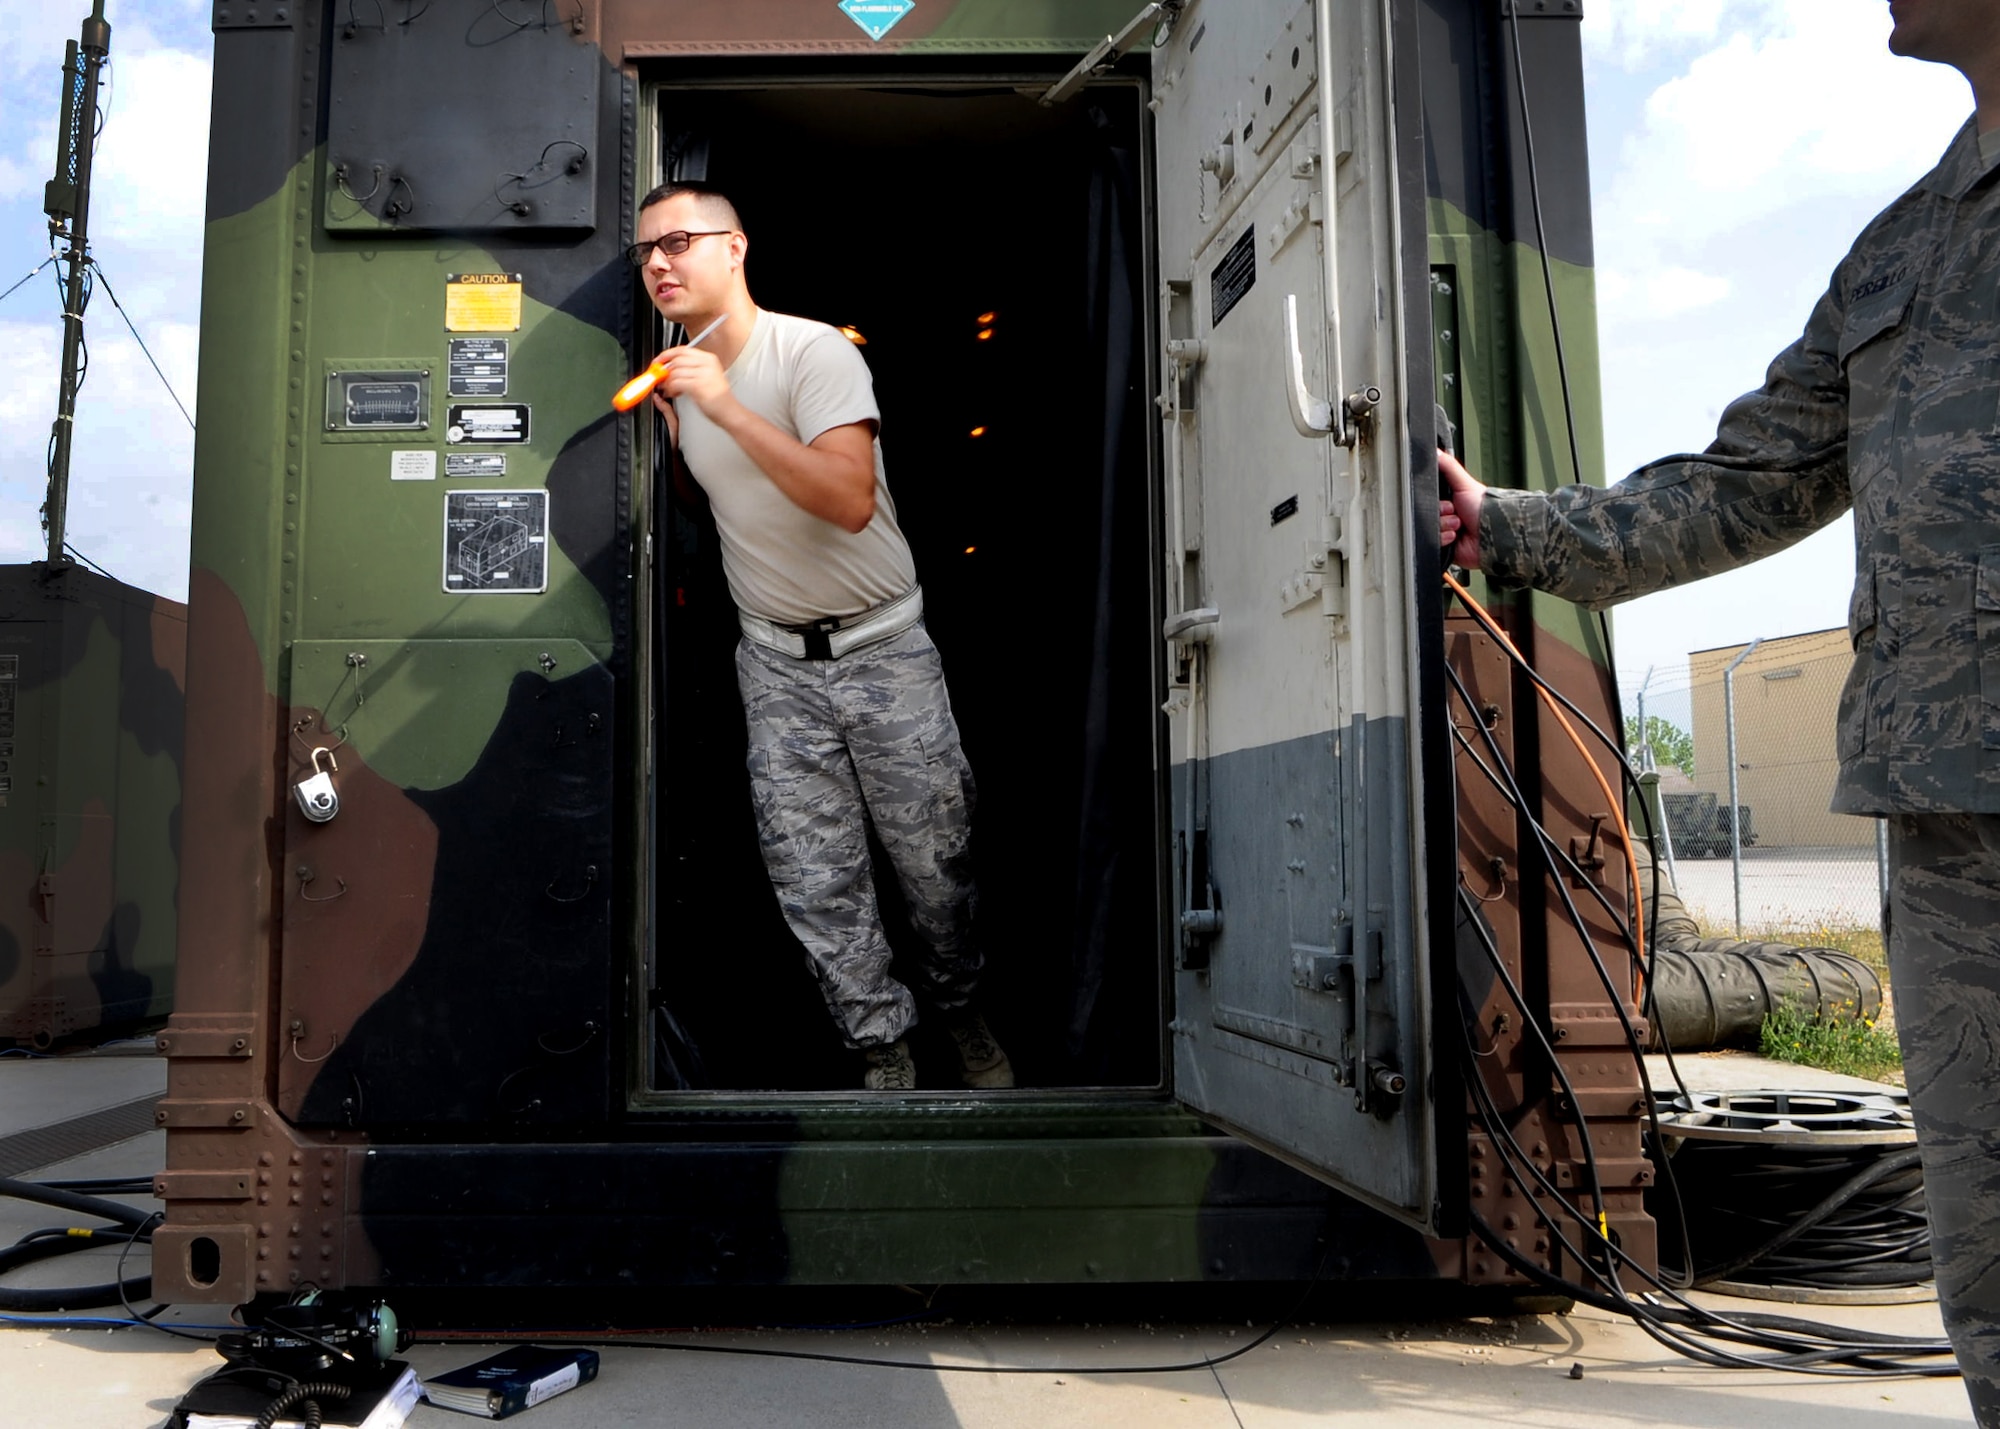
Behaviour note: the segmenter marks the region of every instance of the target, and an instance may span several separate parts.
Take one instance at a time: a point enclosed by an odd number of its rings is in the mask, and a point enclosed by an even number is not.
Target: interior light
[[[855,345],[867,345],[867,339],[855,326],[845,325],[839,328],[840,333]]]
[[[990,311],[980,315],[976,320],[979,325],[983,326],[992,324],[997,317],[997,311]]]
[[[964,550],[964,554],[970,555],[976,552],[976,546],[967,546]]]
[[[990,340],[994,336],[994,331],[991,327],[983,329],[977,333],[977,340],[982,341]]]
[[[974,439],[982,436],[986,433],[987,429],[984,425],[973,428],[969,434]]]

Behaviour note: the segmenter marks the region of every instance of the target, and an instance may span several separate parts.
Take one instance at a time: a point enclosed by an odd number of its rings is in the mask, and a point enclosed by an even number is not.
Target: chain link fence
[[[1628,748],[1638,766],[1659,771],[1669,869],[1688,907],[1708,932],[1847,946],[1872,944],[1878,963],[1887,856],[1881,821],[1829,812],[1838,765],[1835,747],[1836,708],[1851,656],[1846,631],[1838,629],[1779,637],[1691,653],[1685,665],[1621,675]]]

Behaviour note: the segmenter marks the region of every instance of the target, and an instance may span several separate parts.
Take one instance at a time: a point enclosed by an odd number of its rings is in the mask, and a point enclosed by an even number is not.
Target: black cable
[[[154,1188],[151,1176],[137,1177],[122,1177],[69,1180],[55,1180],[33,1183],[42,1187],[99,1196],[118,1195],[151,1195]]]
[[[1476,1048],[1470,1026],[1461,1025],[1468,1066],[1467,1076],[1481,1117],[1505,1157],[1517,1164],[1514,1171],[1517,1181],[1533,1180],[1546,1195],[1602,1240],[1614,1263],[1619,1260],[1682,1304],[1690,1315],[1698,1316],[1702,1334],[1780,1349],[1783,1363],[1711,1350],[1689,1341],[1676,1329],[1658,1322],[1657,1307],[1640,1307],[1618,1284],[1614,1268],[1595,1265],[1570,1241],[1541,1202],[1532,1202],[1553,1237],[1576,1262],[1607,1288],[1604,1294],[1557,1279],[1535,1266],[1535,1279],[1566,1288],[1565,1293],[1582,1290],[1587,1301],[1639,1320],[1647,1333],[1669,1347],[1708,1363],[1802,1369],[1817,1373],[1948,1373],[1952,1371],[1884,1364],[1869,1360],[1850,1370],[1820,1364],[1821,1360],[1847,1358],[1880,1347],[1874,1340],[1857,1351],[1849,1334],[1830,1327],[1811,1327],[1809,1322],[1797,1322],[1819,1341],[1802,1345],[1795,1339],[1776,1339],[1740,1318],[1732,1320],[1698,1309],[1662,1283],[1571,1206],[1560,1188],[1555,1186],[1521,1147],[1493,1102],[1478,1073]],[[1497,974],[1505,979],[1529,1026],[1536,1032],[1545,1054],[1561,1073],[1553,1051],[1527,1007],[1482,922],[1477,918],[1468,890],[1461,887],[1459,897],[1466,905],[1480,942]],[[1948,1347],[1931,1342],[1897,1343],[1894,1347],[1913,1353],[1948,1353]],[[1588,1155],[1592,1140],[1587,1123],[1579,1118],[1578,1129]],[[1497,761],[1505,767],[1505,755],[1490,738]],[[1462,699],[1470,706],[1463,685],[1451,671]],[[1521,807],[1517,784],[1509,801]],[[1537,835],[1547,844],[1547,833],[1536,824]],[[1454,723],[1454,732],[1463,746],[1466,742]]]
[[[349,1386],[329,1381],[297,1382],[281,1393],[262,1411],[254,1422],[254,1429],[270,1429],[285,1412],[303,1404],[303,1420],[309,1429],[318,1429],[323,1420],[319,1400],[346,1401],[353,1393]]]
[[[116,1271],[116,1279],[121,1303],[130,1316],[149,1327],[173,1337],[194,1340],[205,1343],[215,1343],[216,1336],[180,1330],[154,1321],[169,1305],[165,1302],[159,1302],[152,1311],[141,1312],[136,1309],[127,1293],[127,1283],[123,1276],[125,1260],[132,1242],[141,1238],[136,1232],[121,1250]],[[150,1297],[150,1272],[144,1280],[135,1280],[129,1284],[143,1287],[136,1292],[142,1297]],[[148,1226],[164,1220],[163,1210],[153,1213],[148,1219]],[[150,1228],[144,1234],[150,1250]]]
[[[1917,1149],[1909,1146],[1846,1148],[1816,1154],[1746,1142],[1688,1141],[1679,1153],[1690,1158],[1696,1184],[1715,1193],[1695,1200],[1700,1213],[1691,1219],[1688,1238],[1725,1252],[1720,1258],[1687,1268],[1696,1286],[1742,1277],[1759,1283],[1806,1288],[1850,1289],[1918,1285],[1932,1278],[1929,1235]],[[1816,1197],[1803,1211],[1798,1208],[1802,1194]]]
[[[9,1178],[0,1178],[0,1196],[44,1204],[109,1221],[116,1225],[135,1230],[142,1229],[151,1218],[149,1214],[117,1202],[84,1195],[55,1186]]]
[[[1447,676],[1507,779],[1501,790],[1534,831],[1549,863],[1569,865],[1577,883],[1592,894],[1623,933],[1630,953],[1645,979],[1647,1006],[1657,985],[1656,973],[1659,897],[1657,875],[1650,905],[1653,920],[1652,935],[1644,944],[1645,958],[1641,958],[1628,920],[1612,908],[1607,897],[1557,845],[1533,813],[1493,732],[1487,727],[1457,671],[1446,662]],[[1589,931],[1578,916],[1561,877],[1553,880],[1618,1016],[1634,1059],[1646,1101],[1645,1117],[1657,1147],[1663,1135],[1657,1116],[1657,1099],[1642,1047]],[[1624,779],[1621,786],[1637,793],[1650,830],[1650,814],[1638,778],[1619,744],[1528,664],[1509,640],[1494,642],[1531,681],[1576,716],[1617,759]],[[1663,1154],[1656,1159],[1668,1193],[1678,1206],[1682,1198],[1669,1159]],[[1671,1050],[1662,1037],[1670,1073],[1684,1098],[1690,1095]],[[1490,779],[1496,776],[1475,755],[1475,760]],[[1627,861],[1636,861],[1637,849],[1627,846]],[[1468,611],[1484,624],[1480,613],[1467,602]],[[1636,865],[1631,871],[1634,888],[1639,884]],[[1454,724],[1454,735],[1466,743]]]
[[[544,1336],[561,1343],[806,1361],[864,1367],[935,1372],[1016,1375],[1130,1375],[1207,1371],[1245,1356],[1293,1325],[1321,1280],[1332,1251],[1323,1255],[1312,1277],[1289,1310],[1248,1343],[1227,1353],[1187,1362],[1153,1365],[1074,1366],[962,1365],[843,1355],[822,1352],[618,1338],[597,1340],[563,1335]],[[518,1343],[518,1336],[492,1340],[454,1336],[448,1341],[433,1340],[428,1342],[479,1345]]]
[[[0,292],[0,301],[11,295],[29,282],[51,263],[57,261],[59,255],[52,253],[46,258],[34,269],[3,292]]]
[[[1532,211],[1536,230],[1537,246],[1551,321],[1566,431],[1574,478],[1579,483],[1583,481],[1578,438],[1561,325],[1553,283],[1539,183],[1531,118],[1526,92],[1524,67],[1521,53],[1518,5],[1508,5],[1505,10],[1512,35],[1512,55],[1517,99],[1520,109]]]
[[[1469,900],[1469,891],[1460,886],[1459,898],[1467,917],[1497,976],[1520,1011],[1524,1026],[1532,1031],[1548,1062],[1550,1070],[1571,1106],[1577,1108],[1577,1125],[1589,1183],[1588,1188],[1599,1216],[1604,1216],[1604,1200],[1594,1144],[1582,1115],[1581,1106],[1567,1072],[1549,1039],[1507,966],[1487,927]],[[1484,1089],[1475,1065],[1468,1073],[1468,1080],[1482,1093]],[[1469,1028],[1467,1034],[1468,1050],[1476,1052],[1471,1044]],[[1568,1199],[1564,1196],[1559,1202],[1569,1208]],[[1597,1223],[1590,1222],[1593,1233],[1597,1233]],[[1583,1213],[1570,1207],[1581,1220]],[[1579,1264],[1588,1264],[1579,1255]]]
[[[1447,664],[1447,673],[1474,721],[1484,732],[1499,768],[1507,775],[1503,793],[1511,793],[1510,802],[1520,811],[1537,837],[1552,875],[1551,883],[1581,939],[1624,1032],[1650,1103],[1653,1093],[1644,1063],[1644,1049],[1625,1007],[1624,1000],[1596,948],[1595,941],[1566,885],[1570,880],[1561,876],[1561,866],[1568,865],[1574,880],[1593,893],[1623,931],[1630,944],[1632,937],[1629,920],[1612,909],[1606,896],[1565,851],[1561,850],[1533,813],[1491,731],[1487,730],[1458,673]],[[1628,949],[1637,957],[1635,944]]]
[[[117,579],[110,572],[96,562],[85,555],[65,539],[64,544],[64,552],[84,565],[109,579]]]
[[[1664,1344],[1681,1350],[1679,1325],[1696,1325],[1702,1334],[1781,1350],[1793,1357],[1802,1352],[1824,1359],[1828,1350],[1867,1352],[1884,1349],[1928,1355],[1951,1353],[1947,1342],[1909,1340],[1796,1320],[1748,1315],[1722,1316],[1701,1308],[1653,1277],[1614,1241],[1605,1243],[1610,1253],[1681,1306],[1680,1310],[1634,1301],[1614,1277],[1587,1261],[1535,1198],[1530,1199],[1556,1242],[1606,1288],[1601,1292],[1566,1281],[1510,1253],[1503,1243],[1492,1247],[1525,1275],[1606,1310],[1632,1317]],[[1519,1144],[1475,1069],[1469,1077],[1481,1116],[1518,1180],[1534,1180],[1544,1196],[1566,1206],[1563,1194]],[[1730,1355],[1722,1363],[1784,1369],[1791,1365]],[[1694,1345],[1694,1357],[1715,1363],[1712,1351]],[[1473,1052],[1470,1027],[1461,1027],[1467,1051]],[[1481,1238],[1500,1239],[1487,1224]],[[1915,1369],[1897,1372],[1931,1373]],[[1580,1129],[1588,1140],[1587,1124]]]
[[[1622,743],[1615,742],[1600,726],[1535,670],[1509,641],[1496,639],[1495,643],[1530,681],[1588,728],[1597,740],[1618,760],[1623,788],[1635,794],[1647,826],[1649,851],[1655,846],[1656,830],[1652,828],[1651,811],[1637,773],[1626,756]],[[1657,1099],[1643,1053],[1633,1038],[1634,1056],[1646,1097],[1646,1119],[1658,1154],[1654,1157],[1663,1191],[1669,1197],[1685,1228],[1685,1206],[1675,1167],[1664,1151],[1664,1133],[1658,1120]],[[1645,957],[1639,964],[1646,982],[1642,1011],[1656,1013],[1657,963],[1659,952],[1659,863],[1654,859],[1653,897],[1647,902],[1652,924],[1644,944]],[[1663,1051],[1673,1083],[1684,1099],[1692,1098],[1670,1044],[1654,1015],[1647,1019]],[[1537,831],[1544,850],[1561,854],[1530,810],[1509,769],[1509,783],[1513,785],[1512,802]],[[1473,723],[1481,729],[1498,765],[1508,765],[1495,737],[1473,709]],[[1449,664],[1446,669],[1462,701],[1472,710],[1471,696]],[[1587,929],[1577,927],[1602,976],[1606,975]],[[1483,626],[1488,621],[1466,600],[1467,611]],[[1597,895],[1594,881],[1579,877],[1578,881]],[[1613,913],[1614,922],[1623,925],[1629,945],[1630,927]],[[1622,1001],[1613,994],[1613,1000],[1624,1023]],[[1692,1260],[1683,1236],[1684,1264]],[[1637,850],[1627,847],[1628,860],[1636,858]],[[1637,869],[1633,869],[1633,883],[1638,886]],[[1608,901],[1600,895],[1598,900],[1609,909]],[[1457,593],[1447,587],[1447,598]],[[1628,1035],[1634,1030],[1626,1023]]]
[[[1598,1291],[1566,1281],[1521,1256],[1474,1210],[1471,1217],[1481,1238],[1519,1272],[1537,1282],[1605,1310],[1632,1318],[1655,1340],[1702,1362],[1730,1367],[1800,1369],[1814,1373],[1848,1373],[1818,1365],[1819,1361],[1890,1350],[1921,1355],[1950,1355],[1948,1342],[1909,1340],[1798,1320],[1748,1315],[1723,1316],[1699,1307],[1653,1277],[1615,1242],[1605,1242],[1611,1254],[1676,1302],[1680,1309],[1632,1299],[1612,1273],[1590,1264],[1534,1196],[1529,1200],[1549,1230],[1552,1240],[1606,1289]],[[1545,1196],[1566,1205],[1562,1194],[1520,1146],[1475,1071],[1468,1077],[1484,1122],[1520,1181],[1523,1167]],[[1687,1338],[1682,1328],[1693,1327],[1698,1334],[1779,1350],[1779,1360],[1763,1359],[1714,1350]],[[1869,1374],[1956,1374],[1956,1367],[1938,1368],[1867,1363],[1860,1368]],[[1472,1051],[1470,1028],[1462,1028],[1467,1051]]]
[[[300,1383],[295,1377],[283,1371],[252,1363],[233,1363],[216,1370],[199,1380],[180,1398],[166,1419],[164,1429],[185,1429],[188,1415],[187,1405],[206,1387],[221,1381],[251,1380],[262,1381],[254,1387],[271,1398]]]
[[[98,263],[92,258],[90,265],[106,288],[107,293],[143,353],[187,422],[191,431],[195,430],[195,421],[189,413],[144,342],[132,320],[116,297],[115,291]]]
[[[150,1275],[126,1282],[122,1279],[124,1259],[132,1241],[148,1239],[154,1217],[126,1205],[55,1186],[0,1177],[0,1196],[38,1203],[112,1222],[109,1227],[55,1229],[31,1232],[0,1252],[0,1275],[22,1265],[103,1245],[123,1242],[118,1270],[119,1279],[107,1284],[48,1288],[0,1287],[0,1310],[31,1313],[95,1308],[125,1303],[128,1294],[143,1298],[150,1294]]]

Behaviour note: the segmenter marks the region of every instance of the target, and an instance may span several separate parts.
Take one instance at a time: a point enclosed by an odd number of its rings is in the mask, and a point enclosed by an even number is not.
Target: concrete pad
[[[1901,1094],[1902,1088],[1850,1075],[1776,1061],[1748,1051],[1720,1050],[1674,1054],[1673,1061],[1690,1091],[1784,1090],[1789,1091],[1834,1091]],[[1650,1053],[1645,1060],[1654,1089],[1664,1092],[1675,1086],[1667,1056]]]
[[[1220,1368],[1120,1375],[1107,1367],[1179,1364],[1246,1343],[1252,1330],[1211,1326],[952,1326],[831,1334],[737,1332],[672,1336],[674,1342],[907,1360],[918,1368],[898,1369],[615,1347],[605,1349],[599,1379],[533,1410],[536,1429],[754,1425],[769,1429],[1016,1429],[1106,1429],[1141,1424],[1171,1429],[1288,1429],[1292,1426],[1415,1429],[1485,1423],[1576,1429],[1813,1424],[1814,1429],[1906,1429],[1973,1422],[1957,1380],[1849,1381],[1696,1366],[1658,1347],[1628,1322],[1582,1308],[1573,1314],[1449,1323],[1300,1325]],[[212,1352],[143,1331],[22,1331],[0,1337],[0,1382],[9,1385],[10,1422],[92,1429],[160,1424],[186,1386],[218,1363]],[[1897,1307],[1887,1310],[1814,1312],[1814,1317],[1909,1333],[1938,1333],[1935,1307]],[[481,1359],[490,1346],[424,1343],[408,1353],[422,1374]],[[467,1425],[468,1417],[421,1404],[408,1421],[416,1429]],[[1031,1374],[994,1374],[995,1365],[1027,1366]]]
[[[1361,1429],[1520,1423],[1556,1429],[1810,1425],[1815,1429],[1916,1429],[1973,1422],[1957,1380],[1854,1381],[1699,1366],[1666,1352],[1627,1320],[1581,1308],[1571,1314],[1449,1321],[1296,1324],[1238,1359],[1212,1368],[1167,1369],[1246,1346],[1264,1324],[932,1324],[837,1332],[786,1330],[659,1334],[696,1351],[606,1347],[599,1380],[532,1410],[536,1429],[751,1425],[776,1429],[1012,1429],[1025,1423],[1037,1429],[1280,1429],[1308,1425]],[[156,1328],[106,1328],[122,1308],[81,1311],[65,1326],[0,1329],[0,1423],[80,1429],[135,1429],[162,1424],[182,1392],[221,1363],[207,1343],[171,1338]],[[78,1086],[62,1087],[43,1062],[0,1060],[0,1111],[27,1125],[20,1101],[53,1088],[51,1104],[83,1110],[128,1099],[158,1065],[123,1078],[84,1070]],[[1857,1308],[1789,1307],[1704,1297],[1714,1307],[1776,1313],[1919,1337],[1941,1336],[1936,1305]],[[148,1175],[162,1163],[165,1133],[154,1131],[34,1172],[36,1180]],[[8,1286],[100,1284],[116,1278],[116,1249],[97,1248],[28,1266],[5,1277]],[[507,1341],[419,1343],[407,1356],[425,1374],[472,1363]],[[17,1200],[0,1200],[0,1242],[72,1219],[65,1213]],[[796,1351],[909,1362],[905,1369],[702,1352],[706,1347]],[[224,1309],[195,1306],[167,1310],[157,1323],[204,1336],[229,1327]],[[1798,1086],[1797,1069],[1741,1057],[1731,1074],[1753,1085]],[[474,1419],[422,1404],[409,1421],[414,1429],[464,1428]],[[159,1204],[144,1195],[121,1199],[147,1213]],[[145,1266],[143,1249],[131,1255],[127,1275]],[[1368,1305],[1369,1289],[1357,1286],[1348,1299]],[[91,1067],[87,1059],[64,1059],[63,1069]],[[1058,1287],[1049,1291],[1052,1314],[1062,1309]]]
[[[8,1056],[0,1059],[0,1137],[60,1122],[139,1098],[165,1095],[167,1062],[159,1056],[95,1055],[87,1053],[36,1057]]]

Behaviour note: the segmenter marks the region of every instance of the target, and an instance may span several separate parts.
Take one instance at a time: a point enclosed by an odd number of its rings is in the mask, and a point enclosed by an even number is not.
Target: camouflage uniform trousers
[[[748,769],[764,861],[784,916],[806,951],[830,1011],[852,1048],[892,1044],[917,1020],[912,992],[889,975],[892,956],[879,916],[868,836],[870,826],[886,851],[924,950],[916,971],[925,1004],[942,1011],[962,1007],[970,999],[983,961],[972,932],[977,900],[969,854],[975,789],[946,691],[939,654],[922,624],[834,660],[792,658],[746,638],[737,648],[737,673],[749,729]]]
[[[1888,952],[1898,1030],[1918,1130],[1937,1284],[1944,1318],[1979,1425],[2000,1429],[2000,930],[2000,815],[1894,814],[1889,820],[1891,872]]]

